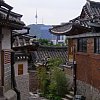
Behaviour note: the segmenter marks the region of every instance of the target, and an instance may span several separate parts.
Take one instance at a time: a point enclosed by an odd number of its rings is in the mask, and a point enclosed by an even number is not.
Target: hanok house
[[[76,64],[77,66],[73,68],[75,72],[74,71],[74,75],[77,81],[76,82],[77,88],[75,88],[77,93],[78,94],[82,95],[86,97],[86,100],[100,100],[100,4],[99,2],[95,2],[93,1],[87,0],[86,4],[83,7],[81,14],[76,18],[72,20],[67,23],[61,25],[55,26],[51,29],[50,30],[53,34],[62,35],[66,35],[68,39],[68,50],[69,62],[72,61],[76,62]]]
[[[17,87],[20,92],[21,98],[21,100],[28,100],[29,98],[29,90],[30,92],[29,87],[29,74],[30,74],[28,70],[29,66],[31,62],[30,61],[30,57],[29,59],[30,55],[30,51],[32,51],[36,50],[37,46],[38,48],[38,43],[36,41],[36,36],[30,36],[26,34],[29,33],[29,28],[27,33],[26,31],[25,33],[25,29],[23,32],[23,30],[19,31],[13,31],[13,41],[14,39],[13,45],[13,49],[15,52],[14,56],[15,62],[14,66],[15,72],[15,76]]]
[[[20,100],[20,96],[19,92],[15,83],[14,74],[13,59],[11,59],[12,57],[12,41],[13,43],[11,36],[12,38],[12,30],[18,30],[23,28],[25,24],[21,21],[21,19],[22,15],[15,13],[11,11],[12,9],[12,7],[7,4],[2,0],[0,0],[0,100]]]

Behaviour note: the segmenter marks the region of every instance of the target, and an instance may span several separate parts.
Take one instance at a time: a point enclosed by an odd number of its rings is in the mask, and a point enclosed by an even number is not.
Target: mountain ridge
[[[33,35],[37,36],[37,38],[45,39],[52,40],[52,35],[49,31],[49,28],[53,27],[52,26],[52,25],[38,24],[31,24],[27,26],[30,28],[29,34],[33,36],[35,36]]]

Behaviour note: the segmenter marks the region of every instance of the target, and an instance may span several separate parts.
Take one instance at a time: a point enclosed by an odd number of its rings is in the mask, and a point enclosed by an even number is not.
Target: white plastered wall
[[[11,31],[10,30],[6,28],[2,28],[2,35],[3,33],[2,42],[2,49],[11,49]]]
[[[9,29],[5,27],[3,27],[1,33],[0,32],[1,37],[2,41],[1,39],[0,48],[0,70],[1,68],[1,50],[7,49],[11,49],[11,33],[10,29]],[[0,71],[0,81],[1,79],[1,69]]]

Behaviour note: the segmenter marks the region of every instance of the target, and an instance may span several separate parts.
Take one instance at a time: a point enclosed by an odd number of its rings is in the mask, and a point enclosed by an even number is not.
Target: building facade
[[[12,7],[4,2],[3,0],[0,0],[0,100],[20,100],[19,97],[20,97],[18,93],[16,85],[14,83],[14,73],[12,59],[12,37],[11,39],[12,35],[12,30],[18,30],[23,28],[25,24],[21,21],[21,19],[22,15],[15,13],[11,11],[12,9]]]
[[[76,18],[63,25],[61,25],[54,27],[51,29],[50,30],[53,34],[66,35],[68,39],[68,52],[69,62],[72,61],[73,63],[76,62],[76,68],[73,67],[73,69],[76,73],[76,74],[74,73],[76,80],[75,78],[76,84],[76,94],[85,96],[86,98],[86,100],[100,100],[100,64],[100,60],[99,62],[100,56],[99,48],[100,44],[100,21],[99,17],[100,13],[100,4],[99,2],[95,2],[93,1],[87,0],[86,4],[83,7],[81,14]]]
[[[37,46],[38,48],[38,42],[37,44],[35,36],[26,35],[29,33],[29,29],[28,27],[23,30],[17,31],[13,31],[13,40],[14,38],[13,46],[14,54],[14,58],[15,64],[14,62],[15,77],[17,86],[19,91],[20,91],[21,99],[22,100],[28,100],[29,98],[29,91],[30,93],[29,87],[29,83],[30,85],[29,80],[29,72],[30,74],[29,70],[28,72],[30,59],[29,58],[30,52],[36,50]]]
[[[19,52],[15,52],[15,63],[14,65],[15,75],[16,82],[19,92],[20,90],[21,100],[28,100],[29,98],[29,80],[28,65],[28,55],[25,53]]]

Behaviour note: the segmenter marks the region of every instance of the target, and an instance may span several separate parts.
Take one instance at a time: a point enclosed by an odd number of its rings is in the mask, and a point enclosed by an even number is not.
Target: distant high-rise
[[[37,23],[37,19],[38,17],[37,12],[37,8],[36,10],[36,16],[35,14],[36,21],[36,25]]]

